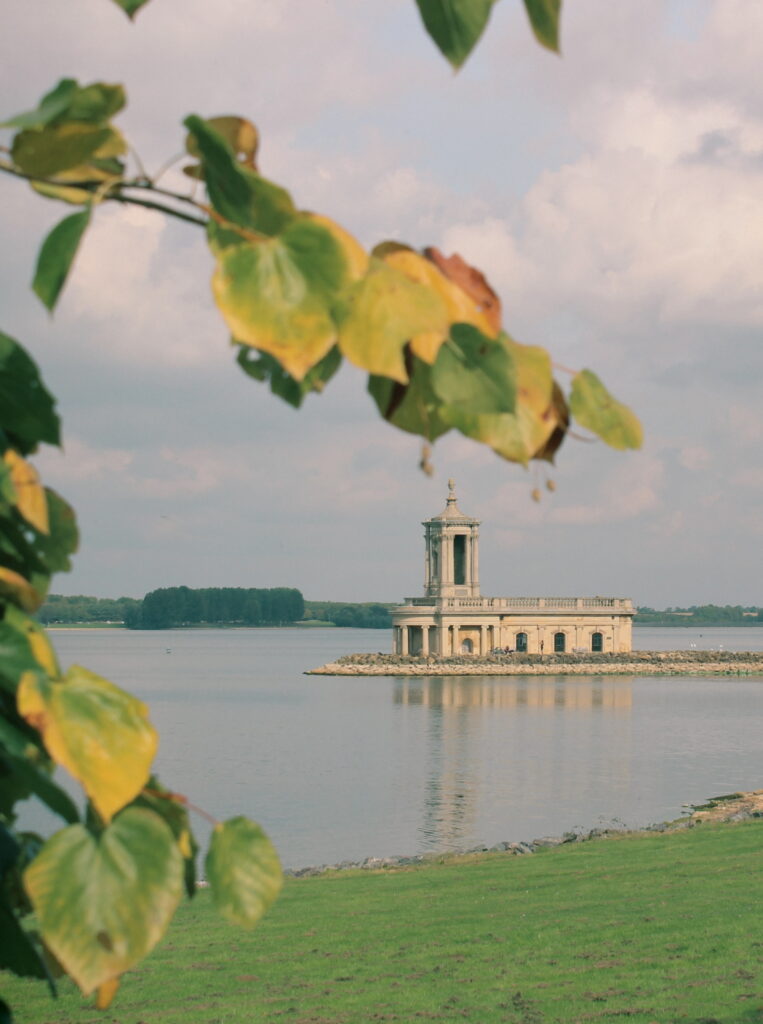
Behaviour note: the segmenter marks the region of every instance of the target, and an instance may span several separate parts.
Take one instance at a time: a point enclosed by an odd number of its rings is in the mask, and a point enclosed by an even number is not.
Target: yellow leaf
[[[193,857],[193,852],[189,830],[183,829],[178,837],[178,846],[182,855],[185,859],[189,859]]]
[[[4,594],[26,611],[33,612],[37,610],[43,602],[43,597],[27,579],[15,571],[5,567],[0,567],[0,594]]]
[[[382,257],[387,264],[401,271],[413,281],[426,286],[438,294],[445,306],[448,323],[468,323],[476,327],[489,337],[495,337],[497,333],[488,315],[479,309],[474,300],[459,287],[444,276],[434,263],[408,248],[400,247],[386,251]],[[415,355],[429,364],[433,364],[441,345],[449,334],[445,332],[423,332],[411,338],[411,347]]]
[[[34,467],[23,459],[19,454],[12,449],[8,449],[3,456],[5,463],[9,467],[11,480],[16,492],[16,506],[23,517],[40,533],[49,534],[49,527],[47,501],[44,489],[40,483],[38,474]]]
[[[417,335],[434,335],[439,339],[447,336],[448,320],[445,305],[440,295],[425,283],[420,282],[380,258],[372,258],[368,274],[348,293],[346,310],[340,329],[339,339],[340,349],[353,363],[373,374],[406,383],[408,379],[403,351],[406,344]]]
[[[31,672],[24,673],[18,689],[17,702],[19,713],[40,732],[49,755],[79,780],[101,816],[107,823],[115,813],[136,797],[147,781],[158,742],[156,733],[147,719],[147,708],[141,701],[93,673],[79,666],[72,666],[61,680],[42,679]]]
[[[108,1008],[112,1001],[119,987],[120,981],[120,977],[114,977],[98,986],[96,993],[96,1008],[100,1010],[104,1010]]]

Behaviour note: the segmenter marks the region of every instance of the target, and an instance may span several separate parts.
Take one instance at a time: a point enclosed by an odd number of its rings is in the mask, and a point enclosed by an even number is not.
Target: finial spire
[[[449,492],[448,499],[448,504],[455,503],[456,499],[455,490],[455,482],[453,478],[449,478],[448,483]]]

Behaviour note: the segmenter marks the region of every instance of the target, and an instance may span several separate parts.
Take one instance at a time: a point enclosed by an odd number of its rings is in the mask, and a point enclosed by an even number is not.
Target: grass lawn
[[[93,1010],[69,984],[62,984],[60,1000],[53,1002],[42,985],[3,976],[0,985],[18,1024],[258,1024],[362,1024],[374,1022],[467,1021],[475,1024],[569,1022],[748,1024],[763,1022],[763,822],[753,821],[661,834],[642,834],[568,845],[530,856],[480,855],[380,873],[354,872],[288,881],[280,899],[257,930],[245,933],[219,921],[206,891],[182,908],[164,942],[143,965],[126,975],[112,1007],[103,1014]]]

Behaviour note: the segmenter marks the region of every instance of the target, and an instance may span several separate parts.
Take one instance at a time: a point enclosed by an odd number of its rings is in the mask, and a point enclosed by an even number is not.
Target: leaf
[[[39,442],[60,443],[60,422],[55,410],[55,400],[45,388],[36,365],[19,343],[9,336],[0,331],[0,427],[5,433],[11,445],[23,455],[29,454],[35,450]]]
[[[6,606],[0,626],[0,686],[5,679],[9,682],[4,688],[15,694],[17,683],[23,673],[29,671],[42,671],[49,675],[58,675],[58,667],[54,652],[42,627],[27,615],[12,606]]]
[[[206,874],[218,909],[225,918],[240,925],[253,927],[277,897],[282,884],[282,872],[276,851],[260,826],[244,817],[237,817],[215,826],[205,864]]]
[[[12,449],[8,449],[3,456],[3,461],[8,468],[15,493],[15,505],[22,517],[39,532],[49,534],[49,524],[47,500],[44,488],[40,484],[38,474],[34,468]]]
[[[459,69],[467,58],[476,44],[487,24],[495,0],[416,0],[425,28],[440,50],[454,68]]]
[[[514,413],[504,414],[471,415],[456,409],[445,410],[450,423],[466,435],[489,446],[505,459],[525,465],[544,447],[559,424],[559,416],[554,403],[554,385],[548,353],[542,348],[520,345],[503,334],[500,340],[514,361],[516,377],[516,407]]]
[[[56,572],[67,571],[71,568],[71,560],[69,556],[77,550],[79,541],[79,534],[74,510],[59,494],[50,488],[45,488],[49,529],[47,534],[38,533],[34,540],[34,549],[43,560],[49,575]]]
[[[55,306],[70,270],[82,237],[89,224],[91,216],[91,209],[89,205],[85,210],[68,216],[52,229],[44,241],[39,254],[32,287],[48,310],[52,310]]]
[[[455,324],[451,330],[451,336],[442,347],[432,369],[432,385],[443,406],[446,420],[452,410],[470,414],[513,413],[515,409],[516,387],[514,362],[510,353],[500,341],[496,342],[484,336],[480,331],[468,324]]]
[[[121,85],[96,82],[86,86],[77,88],[65,113],[66,120],[95,125],[104,125],[117,113],[125,107],[126,97],[124,89]]]
[[[13,117],[0,124],[2,128],[15,127],[21,129],[39,129],[53,122],[68,109],[72,98],[78,87],[75,79],[62,79],[51,92],[45,95],[36,109]]]
[[[255,158],[259,143],[259,134],[255,125],[247,119],[239,116],[226,115],[206,119],[205,123],[225,140],[239,163],[256,170]],[[190,155],[198,158],[202,155],[194,135],[189,133],[185,141],[186,150]],[[197,165],[183,167],[184,173],[193,178],[204,177],[203,172]]]
[[[162,818],[171,830],[184,860],[184,879],[186,894],[190,899],[196,894],[196,860],[199,848],[192,831],[185,798],[166,789],[153,775],[135,802],[135,806],[146,807]]]
[[[472,323],[490,337],[496,336],[501,328],[501,305],[500,300],[481,271],[469,265],[457,253],[446,258],[436,247],[425,248],[425,257],[433,263],[444,277],[454,285],[457,291],[472,301],[470,305],[473,312],[468,316],[459,315],[464,311],[462,301],[455,312],[459,313],[451,318],[453,322],[467,322]]]
[[[344,355],[354,363],[374,375],[386,376],[403,383],[408,379],[403,354],[404,346],[416,335],[434,333],[443,338],[447,336],[448,326],[447,309],[442,299],[433,289],[410,278],[407,274],[375,256],[371,261],[367,275],[348,292],[345,307],[340,317],[339,344]]]
[[[24,173],[33,177],[49,178],[69,169],[83,167],[81,178],[87,178],[86,166],[90,157],[109,142],[113,133],[112,128],[89,124],[65,123],[60,125],[51,125],[39,130],[27,130],[15,135],[12,146],[12,155],[15,165]]]
[[[594,433],[612,447],[620,450],[640,448],[643,440],[642,427],[637,417],[628,407],[615,400],[594,373],[589,370],[583,370],[574,376],[569,401],[570,411],[579,424]]]
[[[218,264],[213,279],[214,297],[236,341],[270,353],[292,377],[301,382],[309,370],[324,358],[336,342],[336,328],[332,313],[337,295],[348,283],[347,262],[339,245],[327,229],[305,218],[290,222],[280,235],[257,242],[229,246],[218,253]]]
[[[49,839],[24,873],[24,885],[34,908],[45,943],[86,995],[121,974],[147,954],[162,937],[182,896],[182,858],[168,826],[151,811],[141,808],[128,808],[96,838],[81,824],[65,828]]]
[[[7,970],[21,977],[32,977],[48,981],[54,995],[55,989],[40,952],[30,935],[22,928],[16,916],[7,905],[4,899],[0,896],[0,969]]]
[[[342,360],[338,347],[334,346],[305,376],[301,381],[296,380],[284,370],[276,359],[267,353],[260,353],[247,346],[240,346],[237,361],[246,374],[260,381],[269,381],[271,392],[297,409],[301,406],[306,396],[312,392],[321,393],[325,386],[338,370]]]
[[[542,45],[555,52],[559,52],[559,23],[562,0],[524,0],[526,10],[534,33],[538,42]]]
[[[36,611],[43,603],[44,595],[33,585],[31,581],[20,573],[4,566],[0,566],[0,595],[4,595],[24,610],[30,612]]]
[[[115,3],[124,10],[131,19],[134,18],[135,15],[149,0],[114,0]]]
[[[239,163],[229,142],[205,120],[192,114],[183,121],[192,136],[186,148],[196,147],[201,156],[203,175],[211,204],[216,213],[232,224],[269,235],[275,235],[297,216],[297,212],[288,192]]]
[[[10,757],[9,766],[27,792],[36,796],[45,804],[47,808],[69,823],[76,823],[81,819],[76,806],[68,794],[51,779],[49,773],[26,758]]]
[[[404,384],[385,377],[373,376],[369,377],[368,390],[383,418],[399,429],[422,437],[431,442],[451,429],[452,424],[444,420],[440,414],[441,404],[433,389],[431,381],[432,366],[414,356],[411,350],[406,349],[406,369],[409,376],[408,382]]]
[[[46,749],[54,761],[66,768],[83,786],[98,812],[106,822],[140,792],[149,777],[158,742],[156,732],[147,720],[147,708],[141,701],[88,670],[78,666],[72,666],[61,680],[53,681],[25,672],[19,685],[17,701],[19,713],[41,733]]]

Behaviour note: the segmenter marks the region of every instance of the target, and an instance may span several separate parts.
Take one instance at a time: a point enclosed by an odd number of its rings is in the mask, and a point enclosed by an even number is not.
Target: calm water
[[[220,819],[243,813],[260,821],[275,841],[286,866],[468,847],[481,843],[523,839],[616,822],[636,826],[678,815],[683,804],[738,789],[763,787],[763,678],[551,677],[527,680],[495,677],[341,678],[304,676],[302,672],[349,652],[389,650],[387,632],[343,629],[215,630],[140,632],[109,630],[58,630],[53,635],[63,664],[82,663],[146,699],[162,738],[157,767],[162,780]],[[763,651],[763,628],[733,630],[641,629],[634,632],[635,645],[643,649],[710,648]]]

